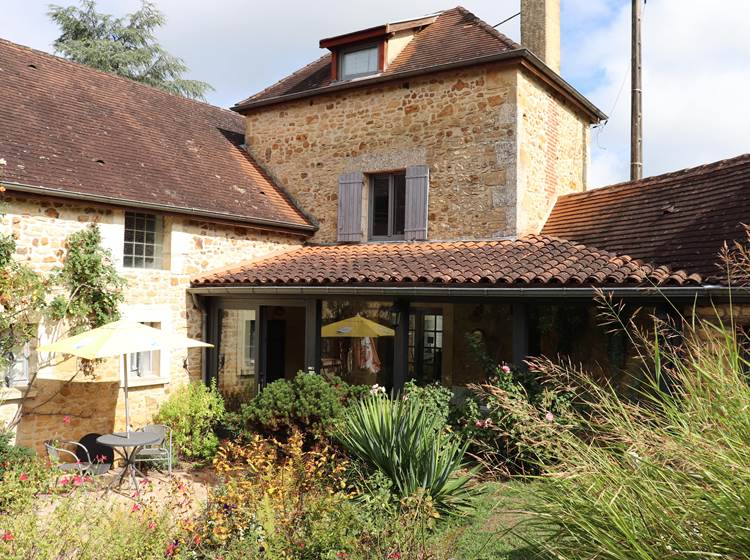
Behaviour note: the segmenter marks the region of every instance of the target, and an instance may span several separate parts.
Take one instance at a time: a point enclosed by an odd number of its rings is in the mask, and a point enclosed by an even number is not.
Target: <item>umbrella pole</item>
[[[124,386],[124,401],[125,411],[126,433],[128,437],[130,433],[129,405],[128,404],[128,376],[126,364],[126,354],[123,354],[122,357],[121,366],[123,374]]]

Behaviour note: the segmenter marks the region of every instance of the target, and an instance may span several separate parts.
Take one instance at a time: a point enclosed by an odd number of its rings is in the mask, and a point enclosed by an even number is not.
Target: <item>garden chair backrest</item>
[[[65,462],[79,462],[79,458],[76,453],[65,448],[64,445],[74,446],[77,449],[81,448],[85,454],[87,463],[90,463],[90,457],[86,448],[78,442],[68,441],[57,441],[49,440],[44,442],[45,449],[50,460],[57,464]]]
[[[164,442],[167,437],[169,431],[169,427],[162,425],[147,425],[140,428],[141,431],[146,432],[153,433],[159,436],[160,440],[151,445],[160,447],[163,446]]]

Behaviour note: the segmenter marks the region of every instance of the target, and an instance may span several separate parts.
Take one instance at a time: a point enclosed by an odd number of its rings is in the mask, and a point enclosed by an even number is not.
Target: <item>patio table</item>
[[[115,452],[124,460],[124,465],[118,479],[117,475],[110,483],[109,488],[117,481],[118,489],[122,484],[123,480],[129,475],[137,496],[140,496],[139,487],[136,477],[136,472],[145,478],[145,476],[136,468],[134,459],[139,451],[144,447],[157,442],[160,438],[159,434],[144,432],[130,432],[128,433],[120,433],[106,434],[96,438],[98,443],[112,447]]]

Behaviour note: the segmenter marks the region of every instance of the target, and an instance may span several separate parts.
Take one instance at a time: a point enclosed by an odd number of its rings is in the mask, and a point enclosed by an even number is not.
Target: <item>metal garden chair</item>
[[[45,449],[50,460],[57,468],[66,473],[75,473],[81,476],[92,474],[95,466],[92,462],[88,451],[84,445],[74,441],[49,440],[44,442]],[[77,452],[82,453],[86,460],[80,460]],[[72,451],[65,447],[72,447],[77,451]]]
[[[161,463],[166,462],[167,466],[167,471],[171,476],[173,463],[172,431],[167,425],[147,425],[138,430],[153,433],[159,435],[161,439],[155,443],[140,450],[135,457],[135,462],[140,462]],[[155,468],[161,472],[158,464]]]

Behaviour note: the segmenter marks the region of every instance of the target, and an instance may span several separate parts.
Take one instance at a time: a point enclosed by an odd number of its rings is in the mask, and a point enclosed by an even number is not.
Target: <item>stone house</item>
[[[189,379],[217,382],[224,394],[252,394],[268,383],[301,370],[337,374],[352,382],[400,387],[409,377],[458,387],[483,378],[480,352],[499,362],[521,364],[528,354],[563,354],[609,373],[629,368],[626,342],[599,327],[593,300],[597,288],[659,311],[668,297],[679,306],[722,304],[728,299],[727,281],[713,263],[724,242],[743,238],[750,202],[743,190],[750,178],[750,156],[589,192],[587,178],[590,127],[607,117],[560,76],[559,0],[522,0],[521,46],[461,7],[413,20],[389,23],[320,40],[322,57],[227,111],[176,97],[0,40],[0,89],[10,102],[0,107],[0,157],[6,158],[4,228],[17,235],[18,257],[45,271],[61,262],[65,235],[91,221],[99,223],[114,260],[129,281],[124,316],[213,342],[214,349],[163,356],[133,356],[135,425],[145,423],[171,388]],[[35,445],[49,437],[71,437],[123,427],[118,377],[109,383],[74,382],[20,424],[18,441]],[[321,337],[321,327],[359,314],[392,328],[393,335],[376,338]],[[40,403],[61,387],[66,372],[49,371],[34,390]],[[8,387],[1,412],[9,415],[17,406],[18,388]],[[34,367],[31,348],[14,370]]]

